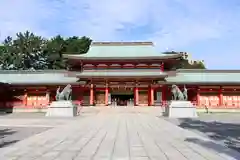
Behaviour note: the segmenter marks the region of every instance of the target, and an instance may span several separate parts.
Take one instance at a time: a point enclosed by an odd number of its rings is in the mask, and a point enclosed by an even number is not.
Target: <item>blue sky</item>
[[[238,0],[0,0],[0,40],[2,40],[8,35],[13,35],[17,32],[29,30],[35,33],[46,37],[50,37],[59,34],[66,36],[88,36],[95,41],[153,41],[158,51],[162,52],[167,50],[184,51],[188,52],[192,55],[193,59],[204,59],[209,69],[240,69],[240,1]]]

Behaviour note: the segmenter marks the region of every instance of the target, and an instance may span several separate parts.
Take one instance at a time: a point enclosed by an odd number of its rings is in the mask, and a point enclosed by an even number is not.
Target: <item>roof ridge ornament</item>
[[[128,46],[137,45],[154,45],[153,42],[149,41],[145,41],[133,42],[124,42],[118,41],[120,42],[92,42],[92,45],[99,46],[110,46],[121,45],[119,46],[124,45],[128,45],[126,46],[130,45]]]

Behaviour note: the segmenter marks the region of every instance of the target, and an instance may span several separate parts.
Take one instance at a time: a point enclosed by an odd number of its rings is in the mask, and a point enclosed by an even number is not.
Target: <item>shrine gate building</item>
[[[73,102],[80,106],[120,106],[139,107],[143,106],[156,107],[165,107],[167,102],[171,101],[171,85],[176,84],[181,90],[185,84],[188,91],[188,98],[200,111],[206,108],[222,111],[231,110],[238,111],[240,108],[240,71],[195,69],[191,70],[175,70],[176,67],[184,57],[184,53],[164,54],[157,52],[152,42],[93,42],[90,47],[89,51],[85,54],[65,54],[69,68],[66,70],[14,71],[0,71],[1,93],[0,101],[2,110],[22,111],[44,111],[51,102],[55,100],[56,90],[59,85],[63,89],[67,84],[71,84],[73,91]]]

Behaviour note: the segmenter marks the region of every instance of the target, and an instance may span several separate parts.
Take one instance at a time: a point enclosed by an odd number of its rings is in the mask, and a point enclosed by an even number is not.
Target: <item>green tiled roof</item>
[[[146,77],[164,77],[168,75],[162,71],[161,73],[159,69],[125,69],[118,70],[112,69],[114,70],[98,70],[88,71],[84,71],[80,73],[79,72],[73,73],[75,75],[81,78],[82,77],[108,77],[106,76],[113,77]]]
[[[205,84],[210,83],[234,83],[232,84],[240,83],[240,71],[229,71],[225,70],[219,71],[215,70],[179,70],[176,76],[171,76],[166,78],[167,82],[174,83],[207,83]]]
[[[63,55],[67,58],[135,58],[133,57],[142,58],[150,58],[148,57],[155,58],[167,58],[171,57],[175,58],[180,57],[180,54],[162,54],[156,50],[156,49],[152,43],[143,43],[143,44],[135,42],[129,43],[131,42],[126,42],[121,44],[112,42],[111,44],[95,44],[93,43],[90,47],[89,51],[85,54],[73,55],[69,54],[67,55]]]
[[[79,78],[73,77],[67,77],[64,72],[52,71],[1,71],[0,74],[0,82],[4,83],[13,84],[62,84],[75,83],[77,82]]]
[[[71,74],[69,74],[65,71],[53,71],[55,70],[45,71],[0,71],[0,83],[17,84],[59,84],[78,83],[79,79],[84,78],[103,77],[140,77],[165,78],[167,83],[192,84],[199,84],[197,83],[206,84],[223,84],[227,83],[232,84],[240,84],[240,71],[234,71],[224,70],[220,71],[208,70],[177,70],[176,76],[170,75],[166,77],[168,73],[164,72],[161,72],[157,69],[122,69],[120,70],[114,69],[110,70],[98,70],[79,72],[67,72]]]

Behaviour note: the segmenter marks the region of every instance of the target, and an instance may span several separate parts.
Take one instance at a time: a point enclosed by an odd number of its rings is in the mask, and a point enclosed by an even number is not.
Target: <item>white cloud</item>
[[[49,31],[45,30],[41,30],[41,24],[45,22],[43,21],[54,14],[52,9],[45,3],[41,3],[40,1],[36,0],[1,0],[0,5],[0,38],[1,40],[10,35],[11,36],[15,35],[17,32],[29,30],[43,36],[47,36]]]
[[[234,2],[228,3],[229,6],[222,4],[217,0],[203,0],[199,1],[185,0],[97,0],[57,0],[23,0],[1,0],[0,9],[0,39],[4,38],[8,35],[12,35],[20,31],[29,30],[44,36],[51,36],[57,33],[68,35],[90,36],[94,40],[98,41],[103,40],[107,41],[132,40],[153,40],[159,49],[163,50],[166,48],[179,48],[210,39],[220,39],[229,34],[236,34],[240,26],[238,21],[240,12],[236,11],[240,9],[234,6]],[[131,30],[138,31],[137,34],[143,36],[135,36]],[[207,58],[207,55],[199,57]]]
[[[205,0],[197,2],[196,1],[166,0],[110,0],[102,0],[98,1],[92,0],[76,0],[74,4],[73,1],[67,0],[56,1],[26,0],[24,2],[20,0],[2,0],[0,10],[0,21],[1,37],[20,31],[28,29],[32,31],[46,35],[51,35],[47,29],[47,24],[45,24],[45,29],[42,29],[43,23],[48,23],[47,20],[54,20],[58,19],[57,23],[63,18],[63,24],[56,24],[56,30],[58,29],[58,25],[62,25],[66,29],[68,34],[88,35],[97,40],[118,40],[132,35],[125,35],[124,33],[131,27],[136,27],[147,26],[151,31],[148,36],[148,37],[165,45],[184,45],[196,40],[202,40],[210,38],[218,38],[223,32],[225,28],[224,24],[219,23],[222,13],[216,9],[214,7],[211,3]]]
[[[151,32],[148,32],[148,39],[154,41],[164,47],[174,47],[188,44],[196,41],[214,38],[219,38],[225,34],[230,29],[229,24],[220,22],[225,18],[222,10],[218,10],[213,4],[205,0],[200,2],[185,1],[153,0],[130,0],[126,1],[118,0],[114,0],[110,1],[106,0],[102,0],[97,3],[93,0],[86,0],[85,4],[87,7],[84,12],[77,12],[82,9],[80,8],[83,1],[79,4],[72,4],[80,7],[74,7],[74,14],[70,15],[76,20],[69,24],[69,28],[73,29],[73,32],[81,34],[86,33],[96,40],[120,40],[132,35],[123,34],[127,32],[130,27],[135,27],[135,28],[147,25]],[[77,18],[84,14],[86,18]],[[133,41],[134,37],[132,37]]]
[[[84,0],[77,3],[68,5],[72,13],[71,18],[75,20],[69,23],[68,27],[72,29],[74,33],[84,34],[90,35],[93,39],[98,40],[119,40],[120,35],[118,33],[123,30],[127,30],[125,25],[136,26],[140,26],[146,24],[148,19],[147,15],[144,11],[148,10],[150,4],[146,1],[141,1],[144,3],[141,3],[137,0],[119,1],[121,0],[101,0],[97,4],[95,0]],[[83,11],[82,7],[83,3],[86,7]],[[73,7],[72,5],[77,6],[79,7]],[[78,11],[81,10],[81,12]]]

